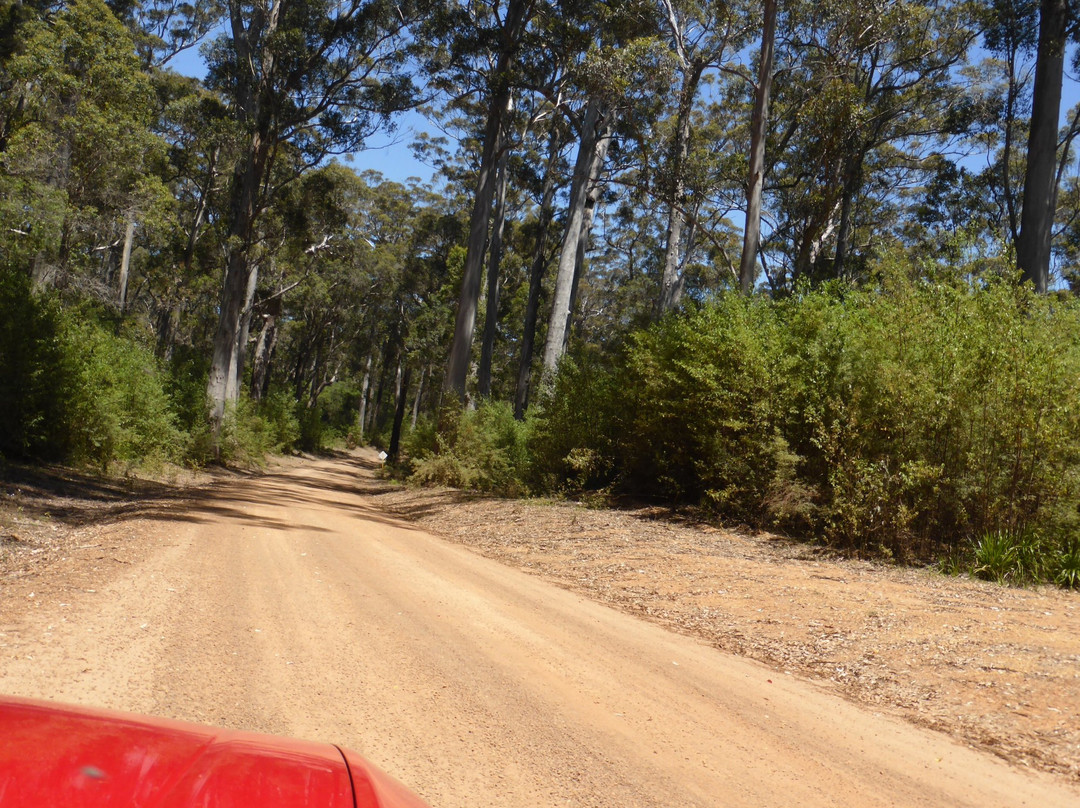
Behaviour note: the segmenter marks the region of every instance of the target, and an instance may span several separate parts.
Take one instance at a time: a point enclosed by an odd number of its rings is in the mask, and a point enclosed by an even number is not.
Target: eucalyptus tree
[[[1025,131],[1026,113],[1030,111],[1030,87],[1034,66],[1027,57],[1034,48],[1037,37],[1037,3],[1032,0],[992,0],[988,5],[984,27],[984,44],[993,56],[971,70],[969,80],[990,112],[980,129],[989,159],[993,162],[997,175],[993,186],[1003,208],[1009,238],[1015,244],[1019,238],[1023,175],[1016,176],[1015,166],[1025,159],[1021,142]]]
[[[569,192],[564,229],[557,266],[551,314],[547,331],[543,359],[543,372],[546,377],[552,374],[566,349],[573,306],[591,226],[591,211],[595,206],[595,196],[590,207],[590,196],[596,193],[604,161],[613,133],[610,111],[599,98],[593,97],[586,104],[583,117],[575,121],[580,135]]]
[[[749,160],[746,187],[747,202],[745,216],[744,236],[739,271],[740,288],[743,294],[751,294],[756,278],[756,265],[760,232],[762,197],[764,182],[765,150],[768,128],[768,114],[773,71],[778,0],[764,0],[763,7],[761,46],[759,50],[757,80],[754,86],[754,104],[751,122]]]
[[[691,144],[694,109],[705,73],[726,66],[746,44],[748,21],[746,13],[734,4],[720,0],[660,0],[661,16],[675,61],[679,78],[674,116],[668,125],[671,132],[663,169],[660,190],[667,213],[664,259],[660,291],[656,305],[659,314],[678,306],[684,287],[681,275],[684,261],[679,253],[688,254],[692,245],[693,221],[688,233],[683,234],[687,216],[687,165]]]
[[[609,151],[620,133],[628,140],[642,140],[640,132],[649,128],[663,108],[663,89],[669,85],[671,72],[667,50],[657,36],[656,6],[651,3],[634,2],[611,7],[599,4],[590,10],[594,25],[587,30],[591,39],[583,49],[582,58],[573,71],[580,98],[577,106],[565,103],[562,107],[579,137],[566,209],[563,236],[559,253],[550,320],[546,334],[542,378],[550,379],[566,350],[594,218],[606,182],[603,176]]]
[[[529,272],[529,284],[524,313],[518,365],[518,374],[515,388],[514,413],[518,420],[523,419],[529,403],[540,301],[545,272],[550,259],[548,252],[549,234],[554,215],[554,205],[558,182],[560,156],[564,137],[558,119],[553,119],[549,126],[547,155],[543,163],[542,174],[536,178],[539,192],[537,215],[532,233],[533,249]]]
[[[445,43],[433,63],[436,70],[444,73],[444,78],[464,84],[467,79],[484,100],[484,132],[476,172],[475,187],[456,318],[443,388],[464,402],[478,302],[480,298],[489,221],[499,176],[498,165],[508,147],[508,119],[512,110],[514,90],[523,83],[522,70],[531,59],[522,57],[530,24],[540,9],[538,0],[491,0],[483,3],[461,3],[450,6],[446,17],[437,21]],[[434,38],[441,35],[437,29]]]
[[[207,388],[209,416],[216,437],[225,415],[235,344],[250,276],[260,257],[259,218],[279,191],[279,182],[267,182],[287,143],[297,156],[288,173],[296,177],[325,161],[330,154],[361,150],[366,137],[385,124],[390,114],[413,105],[415,94],[410,76],[408,26],[422,10],[418,4],[355,0],[340,4],[326,0],[227,1],[225,31],[208,48],[208,85],[228,99],[244,143],[243,155],[232,170],[224,278]]]
[[[560,113],[559,85],[563,78],[558,71],[561,66],[557,58],[550,63],[552,71],[543,77],[543,84],[530,93],[523,93],[511,116],[507,117],[507,142],[497,165],[498,176],[487,254],[488,273],[485,300],[485,314],[476,389],[481,398],[490,397],[496,336],[500,329],[500,313],[505,235],[508,217],[525,208],[529,183],[535,176],[530,164],[543,160],[536,143],[545,132],[553,132]],[[539,218],[550,217],[551,197],[546,204],[541,194]],[[532,267],[536,268],[536,248],[543,245],[534,245]],[[531,346],[523,346],[522,354],[531,353]],[[545,164],[550,166],[550,136],[548,158]],[[530,315],[527,310],[523,319],[528,320]],[[534,311],[532,327],[536,328]]]
[[[1059,180],[1059,121],[1066,50],[1071,35],[1075,35],[1077,16],[1075,4],[1067,0],[1041,0],[1039,7],[1039,20],[1036,67],[1034,77],[1020,228],[1016,244],[1017,262],[1024,279],[1031,281],[1038,292],[1046,292],[1049,286],[1051,242],[1057,204]]]
[[[221,96],[206,89],[199,80],[162,69],[152,74],[160,111],[154,128],[167,145],[167,161],[161,172],[174,201],[166,224],[151,235],[157,240],[146,270],[153,275],[147,291],[151,296],[151,317],[155,324],[159,356],[169,359],[177,342],[205,342],[193,339],[193,331],[201,331],[214,303],[204,299],[220,274],[220,258],[226,236],[222,213],[226,203],[229,171],[239,158],[242,142],[229,110]]]
[[[77,284],[94,297],[115,301],[124,295],[116,286],[121,254],[130,254],[131,231],[124,232],[132,210],[157,211],[166,203],[166,194],[155,170],[163,157],[163,144],[150,128],[155,113],[152,87],[137,58],[132,37],[101,0],[73,0],[51,17],[30,17],[17,28],[18,43],[2,66],[7,89],[0,103],[0,205],[6,222],[4,251],[10,260],[28,262],[38,284]]]
[[[485,121],[476,176],[466,253],[453,337],[443,388],[464,402],[478,304],[480,297],[485,249],[498,176],[497,166],[506,146],[506,119],[511,111],[514,88],[520,77],[517,70],[523,63],[520,58],[525,36],[538,5],[537,0],[490,0],[490,2],[452,4],[429,23],[429,38],[438,45],[429,62],[431,71],[440,75],[445,89],[451,89],[455,82],[482,95]]]
[[[780,17],[781,31],[777,50],[781,77],[774,87],[778,108],[773,165],[782,168],[771,183],[774,225],[770,241],[785,251],[787,281],[801,276],[852,277],[858,274],[851,261],[860,224],[870,240],[876,226],[874,203],[898,202],[901,191],[932,171],[935,155],[966,130],[962,89],[953,77],[964,64],[977,30],[971,6],[949,0],[900,0],[886,5],[860,2],[842,9],[820,4],[791,4]]]

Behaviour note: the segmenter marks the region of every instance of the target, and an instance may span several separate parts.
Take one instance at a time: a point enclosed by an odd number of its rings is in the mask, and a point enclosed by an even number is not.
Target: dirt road
[[[98,536],[99,567],[4,605],[0,647],[0,692],[45,697],[337,742],[355,748],[407,783],[437,808],[564,806],[1080,806],[1080,792],[1059,778],[1020,770],[936,734],[857,707],[818,686],[716,650],[591,601],[431,536],[379,511],[357,482],[361,463],[340,460],[304,463],[275,474],[219,485],[199,503],[164,507],[152,517],[111,525]],[[109,556],[108,548],[135,535],[148,550],[140,557]]]

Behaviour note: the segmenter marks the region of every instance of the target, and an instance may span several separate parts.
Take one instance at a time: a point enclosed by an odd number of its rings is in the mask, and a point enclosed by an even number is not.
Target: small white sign
[[[388,454],[384,451],[379,451],[379,459],[385,462],[388,457]]]

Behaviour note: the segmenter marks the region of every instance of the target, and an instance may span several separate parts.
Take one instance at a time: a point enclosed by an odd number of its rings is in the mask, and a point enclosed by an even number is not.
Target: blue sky
[[[434,172],[432,168],[416,160],[413,156],[409,146],[417,134],[428,130],[429,126],[425,116],[416,112],[406,112],[394,118],[396,130],[393,134],[378,134],[369,139],[366,150],[352,155],[345,162],[359,172],[370,169],[378,171],[388,180],[404,182],[411,177],[416,177],[424,182],[431,181]],[[179,53],[168,65],[178,73],[199,78],[205,77],[206,69],[204,61],[195,47]]]
[[[359,172],[371,169],[379,172],[388,180],[403,182],[414,176],[424,182],[432,181],[434,169],[415,159],[409,146],[419,132],[431,131],[431,126],[424,116],[417,112],[407,112],[395,117],[395,131],[390,134],[378,134],[369,139],[366,150],[352,155],[345,162]],[[181,74],[203,78],[206,72],[205,63],[195,47],[181,53],[170,62],[169,66]],[[1080,77],[1075,76],[1067,69],[1063,90],[1060,123],[1064,126],[1073,107],[1080,102]]]

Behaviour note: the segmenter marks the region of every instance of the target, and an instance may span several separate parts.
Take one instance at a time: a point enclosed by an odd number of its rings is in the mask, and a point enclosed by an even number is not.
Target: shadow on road
[[[0,508],[28,520],[46,520],[73,528],[136,518],[195,523],[225,518],[249,525],[287,531],[325,531],[321,527],[301,523],[284,516],[254,515],[243,505],[322,507],[351,513],[360,518],[406,528],[400,517],[390,516],[375,506],[356,501],[355,496],[375,496],[397,490],[397,486],[378,479],[375,474],[382,464],[376,458],[335,451],[327,456],[333,463],[265,471],[233,469],[213,469],[200,476],[207,478],[193,484],[175,484],[129,478],[112,478],[61,466],[0,466]]]

